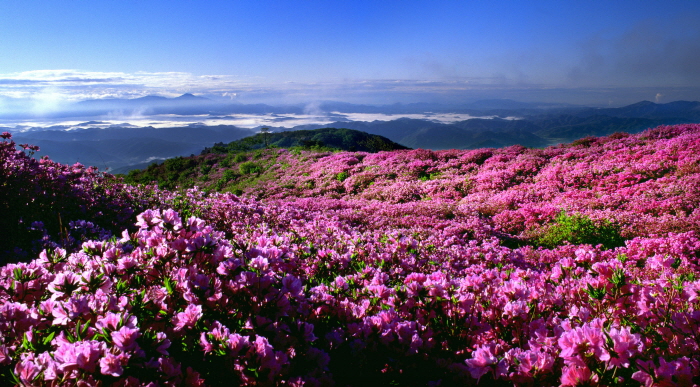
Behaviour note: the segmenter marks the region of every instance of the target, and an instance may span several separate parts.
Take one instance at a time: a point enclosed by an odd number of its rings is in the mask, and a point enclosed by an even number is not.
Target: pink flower
[[[610,364],[614,366],[621,366],[627,368],[630,366],[630,358],[643,350],[644,344],[641,342],[639,334],[631,334],[629,327],[623,327],[622,329],[610,328],[609,335],[613,342],[613,353],[610,354]]]
[[[499,361],[495,354],[497,350],[497,344],[491,343],[480,347],[472,353],[472,359],[464,360],[472,377],[478,380],[487,373],[492,370],[492,366],[498,364]]]
[[[529,311],[529,308],[526,301],[518,300],[520,301],[511,301],[506,304],[503,309],[503,315],[508,316],[514,318],[520,316],[526,316]]]
[[[586,366],[582,367],[575,365],[570,366],[565,366],[562,371],[561,384],[562,387],[568,387],[596,385],[598,380],[598,376],[593,374]]]
[[[610,354],[604,349],[605,339],[601,329],[588,323],[583,326],[563,333],[559,338],[558,343],[561,349],[560,355],[569,365],[577,365],[582,367],[586,365],[584,359],[592,356],[601,361],[606,361],[610,359]]]
[[[689,360],[686,356],[671,362],[667,362],[664,358],[658,358],[659,364],[657,368],[653,360],[637,362],[639,370],[632,375],[632,379],[642,383],[645,387],[660,386],[689,386],[693,385],[692,381],[693,375]]]
[[[143,229],[147,229],[153,226],[158,225],[162,222],[161,215],[159,210],[154,210],[148,209],[142,213],[137,216],[137,220],[136,225]]]
[[[207,339],[208,334],[205,332],[201,332],[200,337],[200,344],[205,353],[206,354],[212,352],[215,348],[213,344]]]
[[[261,257],[260,256],[252,259],[251,260],[249,264],[250,267],[258,272],[263,272],[267,270],[269,266],[269,263],[267,258]]]
[[[162,357],[158,359],[158,361],[160,366],[160,370],[169,378],[173,378],[182,375],[181,366],[177,361],[170,357]]]
[[[303,288],[301,280],[293,276],[288,274],[282,280],[282,284],[287,291],[293,296],[300,296],[302,292],[302,288]]]
[[[227,345],[231,350],[231,354],[235,356],[242,350],[248,347],[250,343],[247,338],[240,335],[236,333],[229,335],[227,339]]]
[[[19,378],[24,383],[29,386],[34,385],[33,380],[39,375],[41,371],[41,367],[35,364],[33,354],[30,353],[29,356],[25,356],[23,353],[22,360],[17,363],[14,370],[15,373]]]
[[[156,334],[156,338],[158,345],[158,346],[155,350],[163,355],[169,355],[169,354],[167,350],[171,345],[171,341],[169,340],[164,332],[159,332]]]
[[[275,352],[273,347],[271,346],[266,338],[262,336],[257,336],[255,340],[252,344],[252,348],[257,356],[261,368],[266,368],[271,370],[271,376],[278,372],[287,362],[287,356],[281,352]]]
[[[162,226],[166,229],[176,231],[182,230],[182,223],[180,218],[177,212],[171,209],[168,209],[163,212],[162,217]]]
[[[117,331],[112,332],[111,336],[115,346],[125,352],[137,349],[138,345],[135,340],[141,335],[138,329],[131,328],[124,326]]]
[[[48,286],[48,290],[54,295],[51,297],[55,299],[64,296],[69,296],[76,290],[80,287],[80,277],[72,272],[60,272]]]
[[[122,375],[123,372],[122,361],[126,355],[121,355],[117,356],[110,353],[106,353],[105,356],[100,359],[100,369],[101,373],[105,375],[109,375],[117,377]]]
[[[105,348],[105,344],[95,341],[82,341],[73,343],[66,343],[62,345],[55,351],[54,356],[60,370],[65,373],[75,369],[82,369],[90,372],[94,372],[98,362]]]
[[[53,325],[66,325],[73,321],[78,317],[90,311],[87,297],[82,296],[78,298],[72,297],[67,302],[58,302],[52,310],[52,314],[54,317]]]
[[[172,319],[176,331],[182,330],[187,327],[194,327],[197,321],[201,318],[203,314],[201,305],[197,305],[189,304],[184,312],[177,313]]]
[[[5,364],[10,362],[12,358],[11,357],[8,352],[8,350],[7,346],[3,344],[4,345],[0,345],[0,364]]]
[[[103,316],[99,316],[95,324],[95,327],[100,330],[107,329],[113,331],[115,331],[122,326],[125,326],[131,328],[136,328],[136,324],[137,320],[135,316],[127,314],[125,315],[120,314],[111,312],[107,312]]]
[[[41,365],[43,369],[44,380],[54,380],[58,378],[58,369],[57,364],[54,360],[49,352],[42,352],[38,357],[37,363]]]

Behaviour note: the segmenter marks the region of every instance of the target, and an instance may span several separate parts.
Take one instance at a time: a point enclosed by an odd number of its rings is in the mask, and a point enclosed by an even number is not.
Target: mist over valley
[[[661,104],[645,101],[617,108],[606,108],[547,103],[527,103],[502,99],[482,100],[460,105],[417,103],[412,104],[368,105],[344,103],[329,101],[295,105],[235,104],[185,94],[174,99],[154,96],[132,99],[86,100],[49,113],[28,114],[22,119],[8,115],[0,116],[0,130],[12,132],[17,141],[38,145],[40,149],[36,156],[47,155],[57,161],[70,164],[78,162],[116,173],[122,173],[173,157],[197,154],[216,143],[226,143],[254,135],[264,126],[274,132],[328,128],[346,128],[383,136],[408,148],[452,149],[499,148],[518,144],[528,147],[542,147],[575,140],[587,136],[602,136],[621,131],[633,133],[659,125],[700,122],[700,103],[684,101]]]

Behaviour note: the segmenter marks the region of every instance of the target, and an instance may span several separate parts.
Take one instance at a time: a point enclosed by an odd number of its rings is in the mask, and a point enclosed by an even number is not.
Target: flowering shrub
[[[620,246],[624,246],[624,241],[620,235],[618,229],[613,225],[608,222],[597,225],[592,222],[591,219],[579,214],[569,215],[562,213],[556,217],[556,223],[552,225],[538,238],[537,243],[540,245],[551,248],[565,243],[578,244],[582,244],[601,245],[605,248],[612,248]]]
[[[462,204],[477,212],[497,230],[525,243],[536,244],[543,227],[554,224],[559,213],[580,214],[599,226],[608,223],[625,239],[641,236],[663,235],[669,232],[700,231],[700,212],[698,206],[700,187],[700,130],[696,124],[654,128],[641,134],[591,138],[574,143],[539,149],[528,149],[520,146],[498,149],[428,151],[412,150],[373,153],[289,151],[282,149],[259,151],[240,159],[240,163],[230,164],[225,156],[210,155],[200,156],[213,166],[206,176],[190,170],[182,172],[181,180],[174,178],[161,179],[161,184],[172,185],[172,179],[183,182],[192,181],[206,189],[235,192],[260,199],[280,199],[304,197],[363,200],[377,200],[391,204],[438,200]],[[248,164],[253,157],[258,168],[250,175]]]
[[[156,190],[142,190],[117,182],[110,176],[100,173],[94,168],[77,164],[70,166],[57,163],[45,158],[37,160],[31,157],[38,147],[22,144],[19,151],[10,134],[6,132],[1,135],[0,152],[0,226],[4,236],[0,240],[0,262],[5,263],[37,255],[44,247],[75,247],[90,239],[104,239],[131,226],[135,215],[158,201]]]
[[[90,234],[91,225],[78,224],[88,237],[76,247],[49,246],[33,259],[0,267],[0,372],[6,385],[312,385],[507,385],[528,386],[551,385],[691,385],[700,383],[700,241],[697,234],[697,191],[686,191],[698,181],[698,171],[691,166],[700,130],[697,126],[662,127],[636,136],[588,140],[583,144],[536,150],[521,149],[433,152],[336,153],[305,162],[338,164],[294,175],[292,164],[286,170],[301,181],[313,181],[314,188],[278,188],[282,181],[261,184],[271,189],[265,201],[195,189],[178,193],[133,186],[136,216],[118,237]],[[562,237],[543,248],[525,244],[559,225]],[[353,187],[359,176],[383,176],[372,183]],[[446,176],[461,183],[439,190]],[[424,200],[426,192],[452,192]],[[581,229],[595,238],[576,240]],[[496,180],[490,183],[478,175],[486,171]],[[654,207],[640,207],[643,200],[656,200]],[[409,181],[422,182],[411,191]],[[610,234],[616,244],[604,245]],[[145,201],[149,192],[159,200]]]

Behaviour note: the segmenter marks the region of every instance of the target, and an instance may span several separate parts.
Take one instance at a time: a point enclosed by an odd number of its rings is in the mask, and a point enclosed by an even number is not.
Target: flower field
[[[147,185],[132,186],[83,165],[68,166],[31,158],[32,146],[17,146],[7,133],[0,144],[0,205],[6,237],[0,245],[0,384],[63,386],[244,386],[575,386],[580,385],[691,386],[700,382],[700,124],[654,128],[638,135],[619,134],[542,149],[516,147],[467,151],[313,152],[273,149],[260,153],[258,179],[239,194],[198,189],[170,191]],[[209,155],[214,173],[225,174],[214,155]]]

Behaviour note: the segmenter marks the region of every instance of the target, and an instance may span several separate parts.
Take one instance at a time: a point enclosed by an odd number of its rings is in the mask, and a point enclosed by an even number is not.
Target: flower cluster
[[[442,201],[461,204],[487,218],[497,230],[525,239],[535,236],[561,212],[580,213],[594,220],[608,220],[620,226],[624,235],[631,237],[638,235],[663,235],[668,232],[700,231],[700,211],[697,204],[700,200],[700,124],[689,124],[656,128],[636,135],[619,134],[540,149],[532,149],[516,146],[501,149],[455,150],[432,151],[424,149],[373,153],[358,152],[318,153],[281,150],[268,151],[259,163],[271,165],[262,181],[243,190],[246,195],[264,199],[281,199],[303,197],[345,199],[376,200],[386,203],[407,203],[421,201]]]
[[[156,203],[163,202],[163,191],[151,189],[141,189],[120,183],[111,176],[99,172],[96,168],[84,166],[78,163],[71,165],[60,164],[45,157],[38,160],[32,157],[38,147],[21,144],[18,149],[10,133],[4,132],[0,137],[0,209],[0,230],[4,231],[0,242],[0,263],[24,260],[39,253],[43,248],[50,247],[74,248],[89,239],[103,239],[133,225],[133,216]]]

